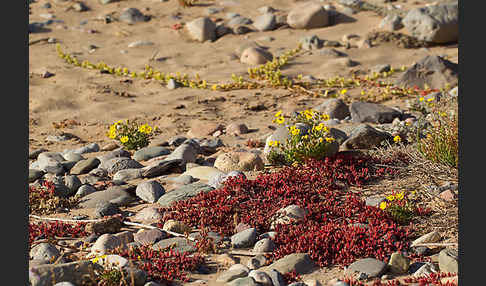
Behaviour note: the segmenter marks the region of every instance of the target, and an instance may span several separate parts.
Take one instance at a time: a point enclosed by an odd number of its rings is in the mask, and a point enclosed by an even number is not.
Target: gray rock
[[[159,212],[158,208],[154,207],[147,207],[137,212],[137,214],[133,217],[133,220],[140,221],[158,221],[162,219],[163,217],[161,213]]]
[[[203,42],[208,40],[213,41],[216,39],[216,32],[215,34],[216,25],[207,17],[201,17],[187,23],[186,26],[190,36],[194,39],[200,42]]]
[[[190,175],[180,175],[180,176],[173,178],[168,179],[168,181],[178,184],[185,185],[187,185],[200,180],[195,178]],[[210,183],[209,185],[211,186]]]
[[[145,178],[151,178],[163,175],[170,171],[171,169],[179,167],[183,164],[182,159],[166,159],[158,162],[152,165],[147,166],[143,168],[142,169],[142,177]]]
[[[64,281],[66,282],[60,282],[53,285],[55,286],[76,286],[76,285],[70,282],[68,282]]]
[[[254,270],[252,269],[257,269],[267,264],[267,260],[264,255],[259,254],[249,259],[247,263],[248,268]]]
[[[137,267],[131,266],[129,266],[124,269],[127,271],[127,275],[128,277],[132,277],[133,275],[134,281],[134,286],[144,286],[148,276],[147,272]]]
[[[63,158],[64,157],[66,161],[73,161],[78,162],[82,160],[85,160],[85,158],[80,154],[72,152],[68,152],[65,154],[63,154]]]
[[[98,255],[104,255],[117,248],[126,248],[126,244],[127,244],[132,241],[124,240],[120,239],[120,237],[113,234],[107,233],[105,233],[98,237],[96,241],[91,248],[91,253]]]
[[[238,278],[234,280],[227,284],[230,286],[256,286],[260,284],[257,284],[253,278],[249,277],[241,277],[243,278]]]
[[[102,178],[106,177],[108,176],[108,172],[104,169],[100,168],[96,168],[89,171],[90,176],[91,175],[96,176]]]
[[[451,42],[457,42],[459,35],[459,21],[458,2],[453,3],[447,3],[425,7],[416,8],[409,11],[403,20],[403,23],[405,27],[412,35],[420,40],[441,44]]]
[[[436,231],[433,231],[431,232],[421,236],[413,241],[411,244],[411,247],[414,247],[419,244],[426,243],[434,243],[438,242],[441,238],[440,234]]]
[[[97,191],[98,190],[89,184],[82,184],[78,189],[75,195],[79,197],[83,197],[88,195]]]
[[[258,7],[257,11],[262,14],[273,13],[277,11],[277,10],[270,6],[263,6],[259,8]]]
[[[73,175],[66,175],[64,179],[64,183],[68,188],[70,191],[70,193],[74,195],[82,184],[80,180],[77,176]]]
[[[308,29],[319,28],[324,27],[329,25],[329,19],[327,11],[323,8],[320,4],[311,2],[307,2],[297,6],[291,10],[287,16],[287,22],[289,26],[295,29]]]
[[[311,36],[306,36],[300,39],[299,42],[304,50],[315,50],[319,49],[323,47],[323,40],[319,39],[317,35],[313,35]]]
[[[29,159],[37,159],[39,154],[44,153],[42,152],[47,152],[47,150],[42,148],[40,149],[36,149],[32,151],[29,152]]]
[[[31,183],[42,177],[42,176],[46,173],[40,170],[34,169],[29,169],[28,179],[28,183]]]
[[[191,184],[183,186],[162,195],[157,202],[164,207],[168,206],[172,203],[180,200],[184,200],[192,197],[202,192],[208,192],[215,189],[205,184],[200,182],[196,182]]]
[[[99,0],[100,3],[104,5],[107,4],[116,2],[119,0]]]
[[[97,218],[102,218],[106,216],[109,216],[114,215],[120,212],[120,210],[117,205],[110,202],[108,202],[104,201],[106,202],[101,202],[98,204],[97,205],[94,211],[94,216]]]
[[[209,231],[207,234],[208,238],[212,239],[214,244],[219,244],[222,240],[223,239],[218,233]],[[195,232],[190,234],[189,237],[200,240],[202,237],[199,232]]]
[[[41,243],[36,245],[31,249],[30,254],[31,259],[42,260],[46,261],[49,263],[53,263],[61,254],[59,250],[52,244],[48,243]]]
[[[386,106],[379,104],[372,103],[366,102],[352,102],[349,108],[353,122],[360,123],[377,123],[381,124],[386,123],[390,123],[396,118],[400,118],[402,115],[402,113],[396,110]]]
[[[365,259],[360,259],[352,263],[346,270],[346,274],[351,274],[355,272],[361,273],[365,273],[369,278],[379,277],[387,271],[387,264],[381,261],[374,258],[363,258]]]
[[[139,41],[135,41],[128,44],[128,48],[133,48],[137,47],[150,46],[154,45],[154,42],[150,41],[142,40],[137,40]]]
[[[242,25],[249,25],[253,23],[254,22],[250,19],[245,17],[239,16],[235,16],[237,17],[232,17],[228,23],[226,24],[231,27],[231,26]]]
[[[167,87],[170,91],[171,90],[175,89],[181,86],[172,78],[170,78],[167,83]]]
[[[73,9],[78,12],[82,12],[90,10],[89,9],[89,7],[85,4],[82,2],[76,2],[76,3],[72,5]]]
[[[210,166],[195,166],[195,167],[188,169],[185,173],[184,171],[183,175],[190,175],[195,178],[200,179],[207,180],[211,180],[214,176],[223,175],[224,173],[220,170],[214,167]]]
[[[334,138],[336,140],[337,144],[341,145],[347,138],[348,140],[348,135],[343,131],[339,129],[335,128],[330,128],[329,131],[330,136]]]
[[[29,269],[29,282],[31,286],[40,286],[53,285],[53,281],[69,281],[76,285],[83,285],[89,281],[91,275],[95,269],[98,269],[96,264],[94,264],[90,261],[81,260],[75,262],[56,264],[48,264],[36,266]]]
[[[119,20],[123,22],[125,22],[129,24],[134,24],[138,22],[144,22],[149,20],[150,18],[142,13],[141,11],[136,8],[125,8],[120,15]]]
[[[163,239],[167,238],[168,234],[164,231],[158,230],[160,229],[150,229],[148,230],[144,230],[135,234],[134,235],[134,241],[142,245],[152,245]]]
[[[216,189],[220,188],[222,186],[223,182],[227,175],[223,173],[219,173],[211,177],[209,181],[208,180],[208,185]]]
[[[287,284],[283,275],[278,271],[274,269],[271,269],[266,272],[271,279],[272,281],[273,286],[287,286]]]
[[[241,16],[240,14],[232,12],[228,12],[227,14],[226,12],[225,18],[228,20],[230,20],[237,17]]]
[[[324,48],[318,51],[318,53],[319,55],[329,57],[336,58],[341,57],[345,57],[348,55],[344,53],[333,48]],[[325,45],[326,42],[329,42],[327,41],[325,41],[323,45]]]
[[[354,129],[349,136],[349,138],[344,141],[341,146],[343,146],[347,149],[371,149],[379,146],[383,141],[392,140],[392,136],[389,133],[380,131],[366,124],[361,124]]]
[[[270,277],[265,272],[257,270],[251,270],[248,275],[248,277],[250,277],[254,279],[258,284],[269,286],[272,286],[272,281]]]
[[[442,89],[447,83],[454,87],[458,82],[458,64],[449,61],[441,57],[435,55],[431,55],[423,58],[416,63],[397,78],[395,82],[396,86],[412,87],[416,85],[420,88],[424,88],[427,84],[430,88],[437,89]]]
[[[274,262],[268,266],[262,268],[261,270],[266,272],[272,269],[274,269],[282,274],[294,271],[295,270],[297,274],[304,274],[309,272],[313,270],[317,265],[312,261],[307,253],[294,253],[286,256]]]
[[[440,271],[443,272],[458,273],[458,254],[457,250],[450,248],[446,248],[441,251],[440,252],[438,258]]]
[[[161,240],[153,245],[152,249],[156,250],[165,249],[172,245],[176,245],[171,249],[174,251],[184,253],[186,252],[189,253],[195,252],[197,250],[191,242],[184,238],[180,237],[173,237],[175,238],[170,238]]]
[[[248,273],[243,269],[235,269],[233,270],[227,270],[222,273],[218,277],[216,281],[219,282],[227,283],[232,281],[238,278],[242,278],[247,276]]]
[[[63,161],[65,162],[61,162],[62,167],[64,168],[65,172],[70,172],[71,168],[78,162],[74,161]]]
[[[267,13],[256,17],[254,22],[253,25],[258,31],[267,31],[274,30],[276,27],[276,19],[275,15],[268,13]]]
[[[200,147],[198,143],[193,142],[189,143],[186,140],[186,142],[177,147],[166,159],[167,160],[176,160],[174,159],[182,160],[182,164],[185,164],[189,162],[193,163],[196,162],[197,156],[198,155],[200,151]]]
[[[114,174],[113,179],[114,181],[118,180],[119,181],[126,181],[135,179],[142,178],[142,176],[143,170],[139,168],[140,169],[124,169],[119,171]]]
[[[102,164],[106,166],[106,170],[107,170],[109,174],[114,174],[119,171],[121,170],[128,169],[143,168],[144,166],[135,160],[134,160],[130,158],[122,157],[119,157],[108,160],[106,163],[106,165],[104,161]]]
[[[96,143],[92,143],[86,146],[81,147],[72,151],[75,153],[82,154],[96,152],[100,151],[100,148],[98,144]]]
[[[402,22],[402,18],[398,15],[390,15],[392,14],[388,15],[380,22],[379,27],[380,28],[384,28],[391,31],[395,31],[400,29],[404,27],[403,23]]]
[[[275,247],[275,243],[270,239],[269,238],[265,238],[256,242],[253,249],[253,252],[271,252],[273,251]]]
[[[96,168],[100,163],[100,161],[98,158],[92,157],[94,158],[90,158],[78,161],[70,170],[70,174],[75,175],[85,174]]]
[[[61,163],[61,162],[65,161],[64,157],[59,153],[55,152],[43,152],[38,155],[38,159],[37,160],[38,164],[38,168],[44,172],[58,175],[66,173],[65,172],[65,170]]]
[[[217,7],[208,7],[206,10],[207,15],[211,15],[219,13],[223,10],[223,8]]]
[[[379,64],[379,65],[372,67],[371,70],[372,73],[376,73],[381,74],[381,73],[390,71],[391,67],[390,64]]]
[[[79,206],[83,208],[95,208],[98,203],[103,202],[111,202],[116,203],[120,206],[127,205],[136,200],[135,198],[128,193],[124,187],[118,186],[114,186],[102,191],[98,191],[87,195],[82,198],[79,203]]]
[[[429,262],[425,262],[424,265],[423,265],[412,274],[412,276],[417,277],[419,277],[431,274],[432,273],[438,272],[439,270],[434,264]]]
[[[149,181],[143,182],[137,185],[136,191],[136,195],[143,200],[150,203],[155,203],[161,196],[165,194],[165,190],[161,184],[157,181],[153,180],[154,181]]]
[[[168,141],[168,145],[176,147],[179,146],[185,142],[188,138],[184,136],[180,135],[176,135],[178,136],[171,137]]]
[[[337,98],[332,98],[324,101],[322,103],[315,107],[313,109],[322,113],[329,115],[330,118],[335,118],[341,120],[342,120],[351,114],[349,108],[346,103],[344,103],[341,99]]]
[[[134,159],[138,161],[145,161],[159,156],[166,155],[170,153],[170,150],[164,147],[156,146],[152,146],[154,147],[145,147],[136,151],[133,156],[133,160]]]
[[[239,248],[252,247],[256,241],[257,234],[257,230],[254,228],[251,228],[244,230],[235,234],[231,237],[231,245],[235,248]]]

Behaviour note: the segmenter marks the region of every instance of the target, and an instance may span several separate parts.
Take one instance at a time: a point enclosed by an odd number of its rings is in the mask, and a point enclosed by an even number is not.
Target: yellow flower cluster
[[[152,127],[147,124],[143,124],[145,125],[141,125],[138,130],[139,130],[139,132],[147,134],[150,134],[152,131]]]
[[[269,146],[273,146],[277,147],[280,146],[281,142],[280,144],[280,141],[269,141],[268,144]]]
[[[379,206],[380,209],[385,210],[388,205],[387,201],[390,202],[394,201],[395,200],[403,200],[404,198],[404,192],[400,192],[400,193],[393,195],[393,194],[386,197],[386,201],[381,202]],[[415,191],[411,193],[414,194],[415,192]]]
[[[104,259],[108,256],[106,254],[98,257],[96,257],[92,259],[91,260],[92,263],[97,263],[100,259]]]
[[[276,117],[273,121],[274,123],[276,122],[278,124],[283,124],[285,121],[284,117],[282,115],[282,110],[281,110],[279,111],[275,114],[275,118]]]
[[[398,135],[394,137],[393,140],[396,144],[397,143],[401,142],[402,138],[401,140],[401,137]]]

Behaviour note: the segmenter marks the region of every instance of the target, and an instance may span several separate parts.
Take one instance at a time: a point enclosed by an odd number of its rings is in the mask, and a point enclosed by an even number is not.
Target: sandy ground
[[[206,120],[226,124],[240,121],[256,131],[237,137],[222,134],[221,138],[226,145],[244,144],[248,138],[261,138],[272,131],[269,127],[274,113],[281,109],[286,113],[315,106],[325,99],[293,94],[289,91],[266,89],[217,92],[182,88],[170,90],[155,81],[135,79],[131,82],[124,82],[122,78],[68,65],[58,57],[54,44],[42,42],[29,46],[29,150],[44,148],[50,151],[59,151],[76,148],[95,141],[102,146],[112,141],[105,136],[109,125],[118,120],[137,118],[161,129],[160,139],[165,139],[186,133],[194,121]],[[298,1],[271,0],[235,1],[235,5],[221,5],[231,1],[201,1],[204,5],[182,9],[175,0],[164,2],[152,0],[143,1],[129,0],[102,5],[97,1],[84,1],[92,9],[83,13],[68,9],[74,2],[38,0],[30,5],[29,22],[45,21],[40,14],[53,13],[56,19],[63,20],[62,24],[55,23],[49,26],[50,32],[29,34],[29,41],[49,37],[57,39],[64,51],[93,62],[103,61],[111,66],[122,66],[139,72],[147,64],[160,71],[186,73],[191,76],[197,73],[211,84],[231,80],[231,74],[244,75],[249,67],[230,57],[244,44],[253,41],[268,47],[275,57],[283,52],[296,47],[300,38],[315,34],[321,39],[340,41],[345,34],[356,34],[362,36],[376,29],[382,17],[372,12],[364,11],[352,15],[353,21],[341,22],[329,27],[309,30],[286,29],[264,32],[254,32],[244,35],[226,35],[214,42],[197,43],[188,39],[183,30],[177,31],[169,27],[174,24],[186,22],[206,14],[207,7],[223,7],[224,11],[210,16],[214,18],[224,18],[226,12],[237,12],[243,16],[252,18],[259,15],[257,8],[268,5],[285,13]],[[383,44],[369,48],[335,48],[361,64],[355,68],[367,73],[374,65],[387,63],[395,67],[410,65],[429,54],[446,55],[453,63],[458,61],[458,45],[433,47],[426,49],[409,49],[399,48],[392,44]],[[349,75],[350,69],[327,64],[328,59],[314,52],[297,57],[283,72],[288,75],[311,75],[318,78],[340,75]],[[131,25],[121,22],[106,23],[96,18],[108,14],[118,16],[123,8],[133,7],[152,17],[150,21]],[[46,142],[46,136],[58,134],[62,131],[73,134],[80,139],[60,142]],[[319,279],[323,284],[342,270],[323,269],[308,276]],[[405,8],[422,6],[432,1],[395,1]],[[58,123],[67,119],[80,123],[61,130],[53,127],[53,123]],[[155,45],[146,47],[128,48],[128,44],[139,40],[153,41]],[[245,105],[263,103],[267,109],[263,111],[245,110]],[[42,78],[39,74],[46,70],[55,75],[48,78]],[[88,45],[99,46],[93,53],[89,52]],[[47,9],[41,7],[48,1],[53,8]],[[272,36],[275,41],[264,41],[262,37]],[[388,105],[400,105],[404,102],[389,102]],[[156,53],[156,61],[148,61]],[[182,109],[175,109],[180,104],[186,107]],[[180,19],[173,19],[172,15],[178,15]],[[204,279],[215,278],[215,274]],[[407,34],[406,29],[398,31]],[[98,33],[88,33],[93,29]],[[350,90],[357,94],[359,90]],[[80,25],[86,19],[86,24]]]

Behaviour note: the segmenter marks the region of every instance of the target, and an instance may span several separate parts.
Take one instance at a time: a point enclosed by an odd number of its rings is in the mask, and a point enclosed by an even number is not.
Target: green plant
[[[329,116],[313,110],[309,109],[301,112],[296,116],[290,119],[290,123],[287,127],[289,131],[290,135],[286,142],[274,141],[269,141],[269,146],[276,147],[270,152],[269,161],[273,164],[283,163],[288,165],[295,164],[300,164],[311,158],[319,160],[330,155],[331,143],[336,140],[330,135],[329,130],[322,121],[329,120]],[[274,122],[280,124],[284,124],[285,120],[280,110],[275,116]]]
[[[449,112],[442,111],[438,109],[431,113],[431,127],[429,127],[424,138],[417,138],[417,147],[420,154],[425,158],[434,162],[446,165],[454,168],[458,168],[458,143],[459,139],[458,132],[458,120],[457,113],[449,111]]]
[[[428,213],[428,211],[421,208],[417,207],[415,201],[410,197],[410,193],[412,196],[416,193],[413,191],[409,193],[401,192],[394,192],[390,195],[386,197],[386,200],[380,203],[379,208],[385,211],[391,216],[393,220],[402,225],[407,224],[417,215],[424,215]]]
[[[135,121],[131,121],[127,120],[124,122],[120,120],[111,125],[107,135],[109,138],[114,139],[118,141],[125,147],[129,150],[136,150],[144,147],[148,145],[150,140],[151,135],[153,130],[152,127],[147,124],[140,125]]]

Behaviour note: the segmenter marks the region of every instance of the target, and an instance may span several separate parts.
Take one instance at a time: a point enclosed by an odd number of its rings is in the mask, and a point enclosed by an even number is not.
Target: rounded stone
[[[273,60],[273,55],[269,52],[261,48],[251,47],[249,47],[243,51],[240,58],[240,62],[245,64],[252,65],[260,65]]]

